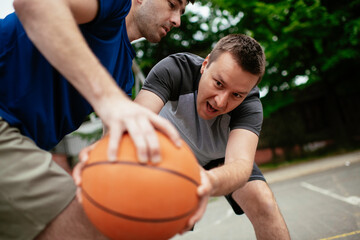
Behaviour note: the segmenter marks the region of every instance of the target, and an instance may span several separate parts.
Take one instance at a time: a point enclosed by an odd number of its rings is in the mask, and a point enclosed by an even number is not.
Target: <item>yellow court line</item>
[[[357,234],[360,234],[360,230],[356,230],[358,231],[349,232],[351,233],[346,233],[339,235],[327,238],[319,239],[322,240],[329,240],[341,238]]]

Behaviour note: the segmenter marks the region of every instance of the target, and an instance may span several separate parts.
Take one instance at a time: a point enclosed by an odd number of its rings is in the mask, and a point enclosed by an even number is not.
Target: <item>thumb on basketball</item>
[[[204,214],[206,210],[207,204],[210,197],[211,189],[211,184],[206,172],[203,168],[200,168],[201,184],[198,188],[197,191],[199,198],[199,202],[197,210],[194,214],[189,220],[187,225],[183,231],[180,233],[182,234],[185,232],[190,230],[194,225],[197,222],[201,219]]]

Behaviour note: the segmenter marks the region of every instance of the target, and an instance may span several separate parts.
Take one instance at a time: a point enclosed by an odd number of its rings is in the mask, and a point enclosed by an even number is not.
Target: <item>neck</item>
[[[129,13],[126,18],[126,24],[127,34],[130,41],[131,42],[138,39],[142,37],[140,33],[134,20],[133,7],[132,7]]]

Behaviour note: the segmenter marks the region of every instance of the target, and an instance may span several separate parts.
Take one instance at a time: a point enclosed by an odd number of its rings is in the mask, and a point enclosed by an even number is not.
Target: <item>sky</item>
[[[12,5],[13,1],[14,0],[1,0],[0,3],[0,18],[3,18],[10,13],[14,11],[14,9]]]

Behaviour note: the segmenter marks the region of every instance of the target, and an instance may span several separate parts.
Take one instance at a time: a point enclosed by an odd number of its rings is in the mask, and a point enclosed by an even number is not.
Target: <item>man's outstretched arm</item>
[[[225,163],[221,166],[207,171],[209,176],[212,187],[211,196],[219,196],[226,195],[240,188],[246,184],[250,176],[252,170],[257,146],[258,142],[258,136],[254,133],[248,130],[244,129],[233,129],[230,133],[226,149],[225,159]]]

